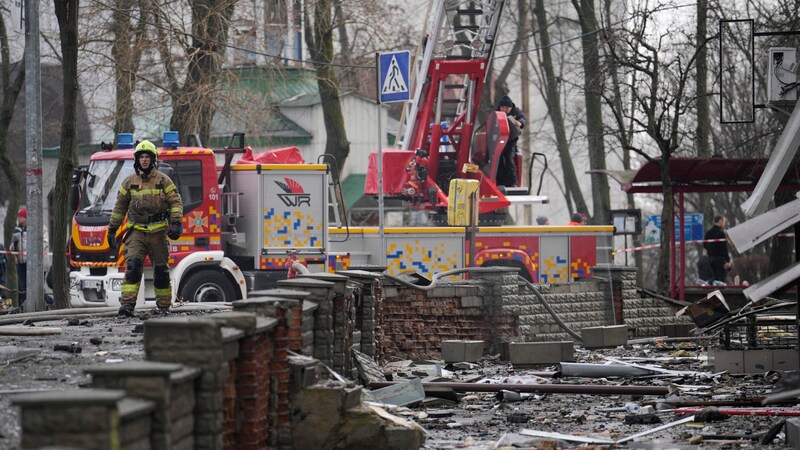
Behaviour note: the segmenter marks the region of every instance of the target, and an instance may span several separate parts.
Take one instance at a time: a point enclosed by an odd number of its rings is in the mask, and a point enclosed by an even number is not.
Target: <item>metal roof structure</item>
[[[731,159],[714,157],[716,158],[671,158],[669,162],[669,175],[675,192],[693,193],[698,192],[744,192],[753,190],[763,172],[769,159],[763,158]],[[589,173],[603,173],[619,183],[622,190],[629,193],[662,193],[661,158],[647,162],[638,169],[626,171],[618,170],[589,171]],[[781,190],[800,190],[800,161],[790,166],[781,184]]]

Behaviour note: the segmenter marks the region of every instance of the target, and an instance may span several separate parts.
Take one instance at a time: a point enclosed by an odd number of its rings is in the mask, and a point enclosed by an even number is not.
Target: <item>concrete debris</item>
[[[0,365],[7,365],[14,362],[20,361],[38,354],[42,351],[38,349],[11,346],[0,346]]]
[[[54,347],[54,351],[58,351],[70,353],[81,353],[83,348],[76,343],[78,342],[74,342],[69,344],[56,344]]]
[[[62,333],[62,329],[57,327],[37,327],[35,328],[27,326],[0,326],[0,335],[5,336],[33,336],[56,335]]]
[[[657,415],[653,414],[630,414],[625,416],[624,421],[625,425],[648,424],[658,424],[662,423],[661,419]]]
[[[379,381],[387,381],[380,367],[372,358],[365,354],[354,349],[351,350],[354,357],[354,361],[358,372],[358,375],[363,384],[368,385],[372,382]]]
[[[423,388],[422,382],[418,377],[405,382],[399,383],[379,389],[364,392],[364,399],[376,403],[383,403],[398,406],[404,406],[422,401],[425,397],[425,391]]]

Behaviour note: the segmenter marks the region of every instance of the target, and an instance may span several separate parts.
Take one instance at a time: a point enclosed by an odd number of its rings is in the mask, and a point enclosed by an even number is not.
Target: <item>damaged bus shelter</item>
[[[637,170],[622,171],[610,170],[589,171],[589,173],[602,173],[617,181],[624,192],[632,194],[661,194],[665,193],[664,180],[668,180],[667,192],[671,192],[674,197],[674,213],[669,223],[662,225],[675,230],[676,219],[679,225],[679,234],[670,244],[671,251],[670,266],[670,296],[684,301],[686,294],[686,242],[684,230],[685,195],[695,193],[752,192],[755,188],[769,161],[765,158],[732,159],[728,158],[669,158],[668,167],[663,168],[664,162],[659,158],[645,163]],[[796,162],[789,166],[777,190],[795,192],[800,191],[800,163]]]

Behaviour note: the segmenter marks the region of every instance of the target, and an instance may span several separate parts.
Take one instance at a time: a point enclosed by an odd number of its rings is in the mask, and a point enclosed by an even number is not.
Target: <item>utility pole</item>
[[[521,68],[520,72],[521,92],[521,101],[522,109],[529,117],[532,115],[529,98],[530,94],[529,66],[528,41],[528,14],[527,1],[519,1],[519,6],[521,6],[519,18],[519,25],[521,31],[518,35],[523,36],[522,51],[520,58]],[[533,156],[530,139],[530,125],[522,130],[521,141],[521,146],[523,150],[523,156],[522,179],[520,185],[524,187],[526,174],[528,180],[533,181],[532,176],[527,172],[527,167],[530,167],[530,160]],[[524,206],[523,220],[525,225],[533,225],[533,205],[528,204]],[[533,186],[528,185],[529,190],[533,192]]]
[[[26,172],[28,223],[27,242],[27,277],[26,300],[24,307],[25,313],[44,309],[43,271],[43,256],[44,250],[43,237],[42,178],[42,152],[41,83],[39,35],[39,0],[25,0],[25,85],[26,123]]]

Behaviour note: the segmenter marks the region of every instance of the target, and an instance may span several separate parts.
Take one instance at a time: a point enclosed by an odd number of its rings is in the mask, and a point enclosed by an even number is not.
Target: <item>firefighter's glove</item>
[[[182,227],[181,222],[177,221],[170,223],[167,234],[168,238],[172,240],[177,240],[181,235],[182,231]]]
[[[107,241],[110,248],[110,249],[115,250],[119,247],[116,236],[117,228],[110,227],[108,228],[107,237]]]

